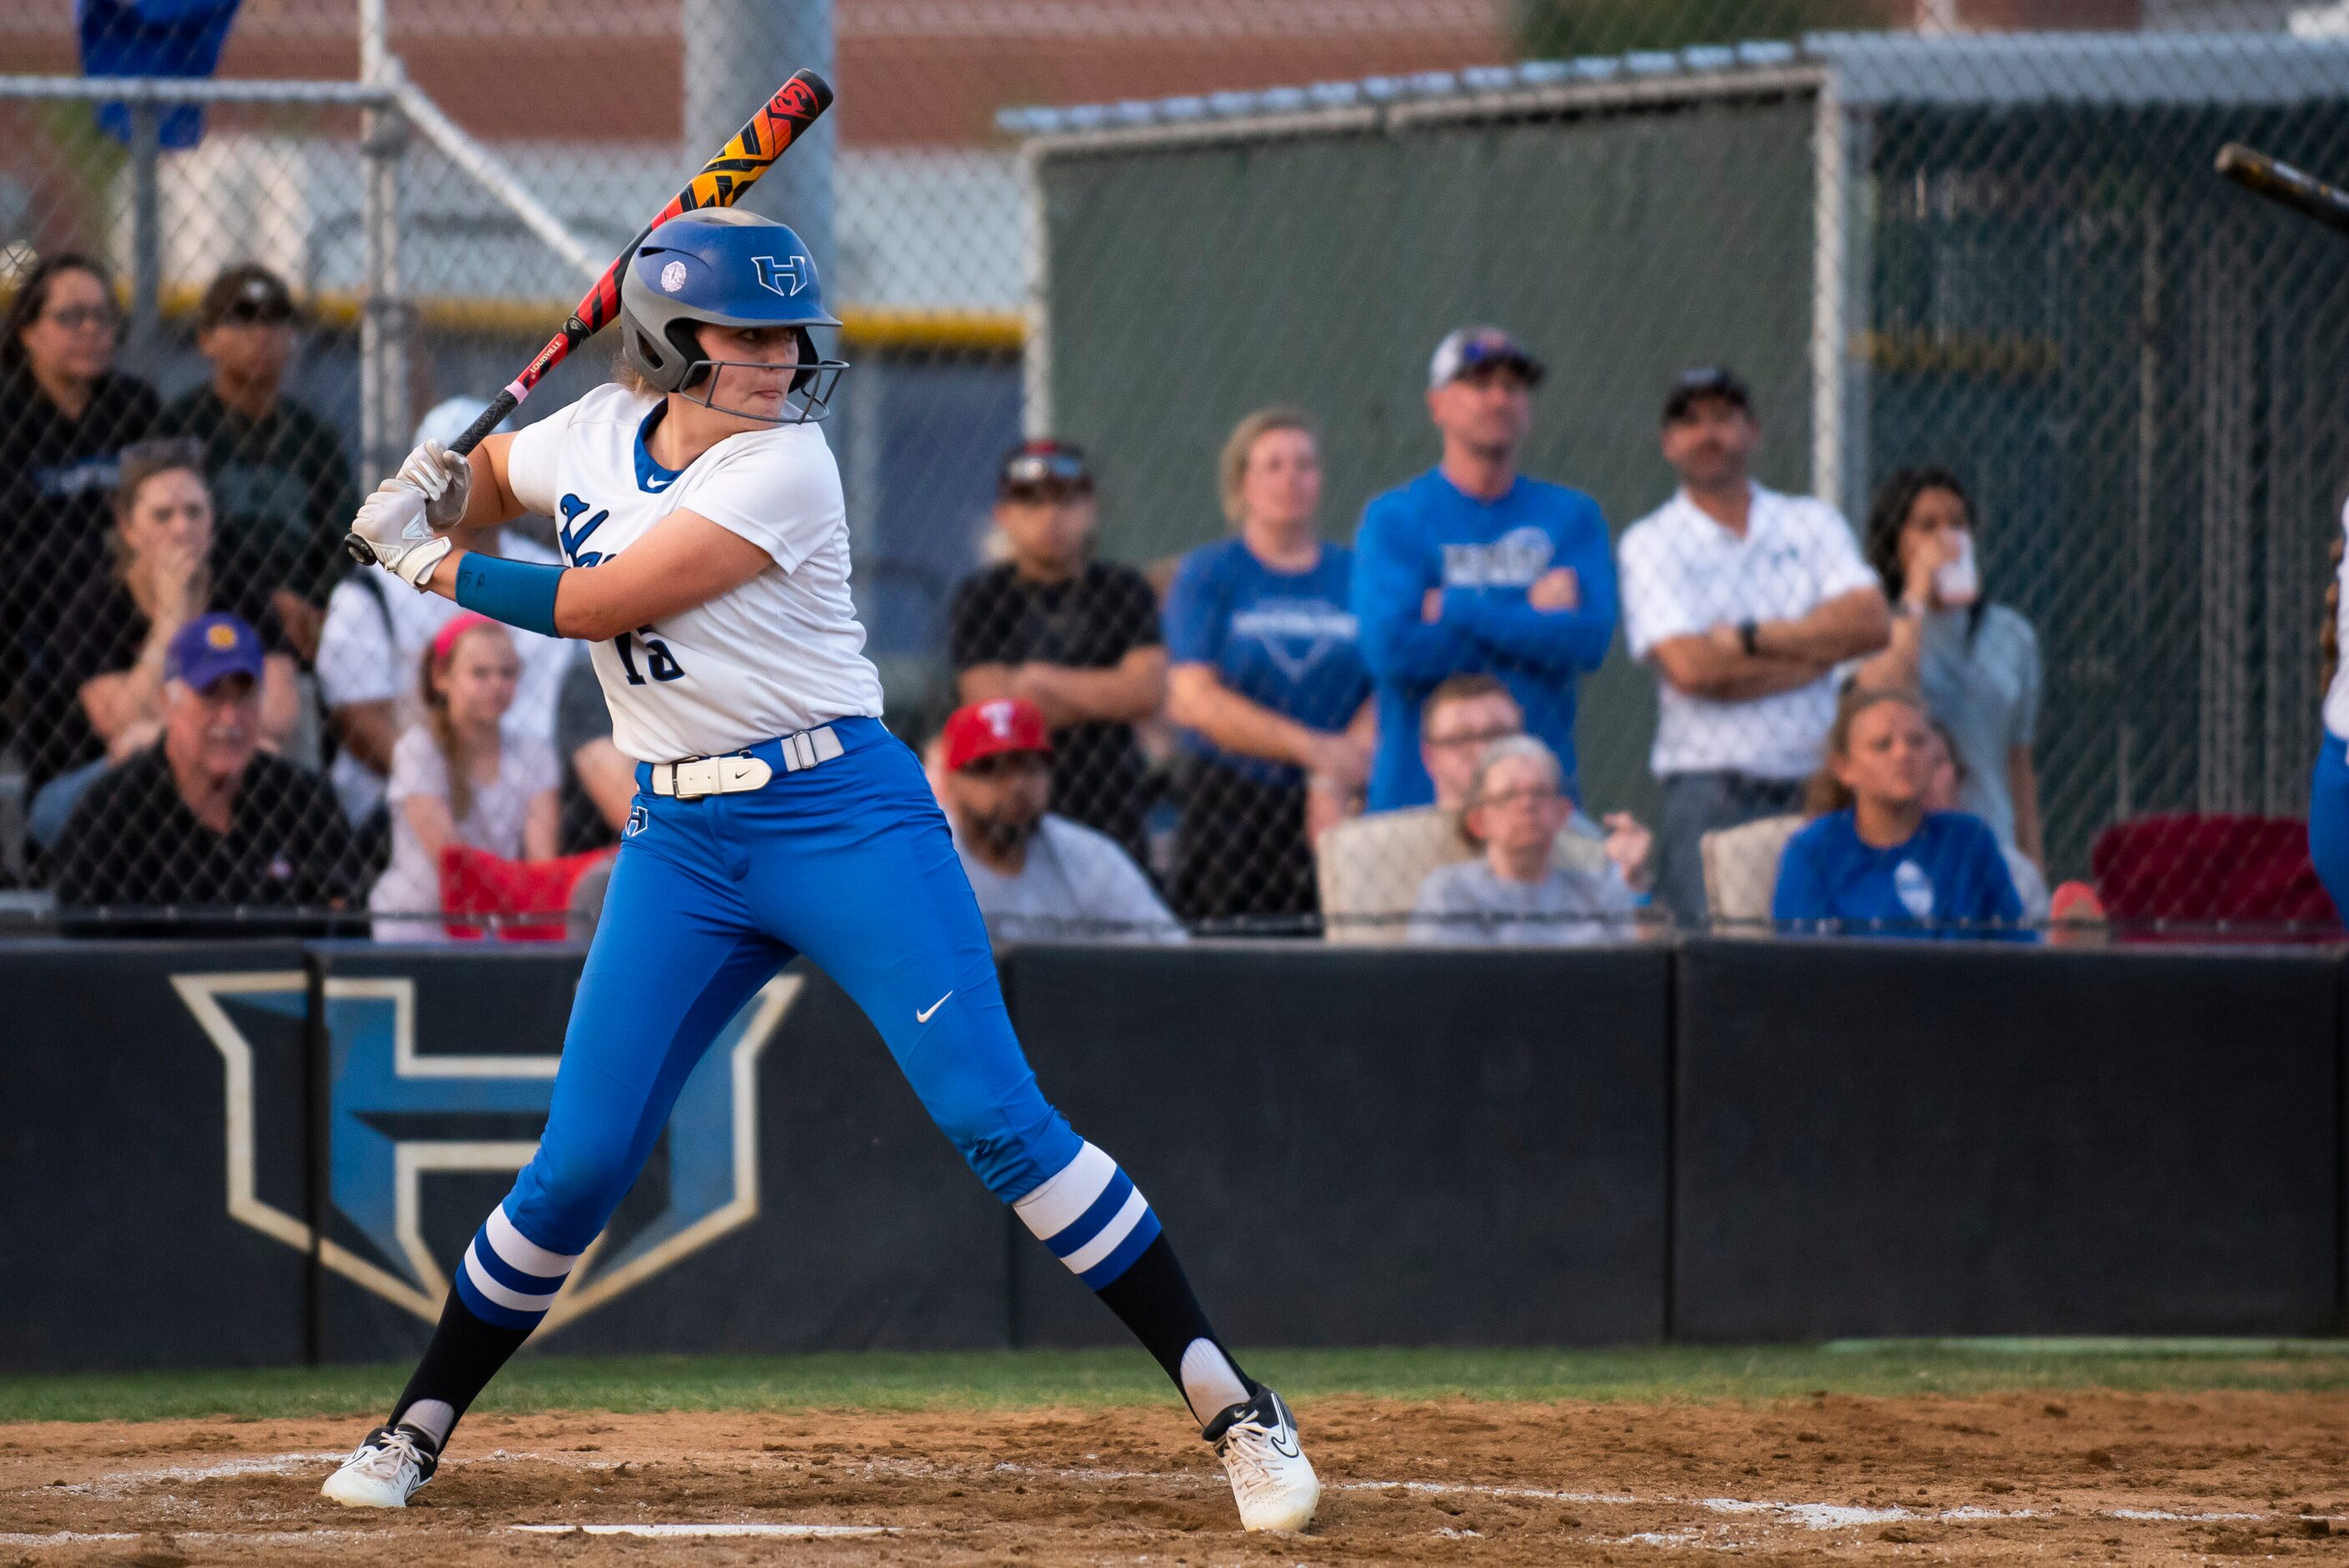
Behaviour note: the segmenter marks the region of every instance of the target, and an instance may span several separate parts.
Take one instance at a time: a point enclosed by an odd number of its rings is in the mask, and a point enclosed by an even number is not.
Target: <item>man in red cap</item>
[[[1003,697],[972,703],[952,713],[944,729],[944,800],[963,865],[990,930],[1000,942],[1058,938],[1181,940],[1185,934],[1134,862],[1112,838],[1050,811],[1052,744],[1043,713],[1025,697]]]

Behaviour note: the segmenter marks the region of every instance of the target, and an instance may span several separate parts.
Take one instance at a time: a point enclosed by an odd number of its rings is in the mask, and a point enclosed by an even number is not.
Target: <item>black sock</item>
[[[1184,1372],[1185,1355],[1202,1339],[1221,1354],[1252,1398],[1261,1387],[1246,1375],[1208,1321],[1166,1236],[1162,1232],[1122,1274],[1098,1290],[1097,1295],[1126,1325],[1189,1400]],[[1204,1425],[1219,1412],[1194,1409],[1194,1414]]]
[[[419,1410],[411,1424],[432,1437],[436,1449],[445,1448],[450,1431],[487,1383],[529,1337],[531,1329],[497,1326],[483,1321],[465,1305],[458,1290],[451,1290],[427,1350],[395,1406],[388,1425],[399,1425],[418,1406],[443,1405],[448,1411]]]

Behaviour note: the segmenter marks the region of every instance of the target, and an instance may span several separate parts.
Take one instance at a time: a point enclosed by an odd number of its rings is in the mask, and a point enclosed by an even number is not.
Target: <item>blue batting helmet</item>
[[[789,326],[802,328],[802,361],[812,366],[816,359],[804,328],[842,325],[825,310],[815,263],[797,233],[783,224],[731,207],[682,213],[655,228],[624,273],[621,292],[623,346],[629,363],[651,387],[661,392],[679,391],[709,360],[694,336],[694,324],[706,322],[736,326]]]

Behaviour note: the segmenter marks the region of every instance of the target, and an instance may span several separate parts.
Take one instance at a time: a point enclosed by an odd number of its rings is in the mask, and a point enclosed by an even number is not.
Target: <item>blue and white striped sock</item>
[[[454,1286],[467,1307],[486,1323],[527,1331],[534,1328],[546,1315],[579,1256],[558,1254],[530,1241],[515,1227],[501,1204],[491,1213],[468,1246]]]
[[[1012,1205],[1016,1214],[1040,1240],[1092,1289],[1098,1291],[1118,1279],[1162,1233],[1159,1220],[1143,1195],[1110,1156],[1088,1141],[1065,1168]]]

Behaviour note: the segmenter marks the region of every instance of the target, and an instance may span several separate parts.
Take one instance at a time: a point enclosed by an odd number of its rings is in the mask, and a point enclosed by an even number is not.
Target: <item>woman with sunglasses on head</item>
[[[463,1410],[538,1325],[638,1176],[691,1070],[719,1033],[782,965],[803,954],[864,1010],[922,1103],[987,1186],[1126,1324],[1167,1373],[1223,1460],[1247,1528],[1298,1530],[1310,1518],[1319,1491],[1284,1403],[1241,1371],[1202,1313],[1155,1214],[1112,1157],[1079,1137],[1039,1089],[1009,1019],[987,931],[944,817],[915,756],[880,724],[882,692],[849,592],[850,541],[839,472],[816,419],[843,365],[817,358],[810,328],[831,327],[813,261],[791,230],[732,208],[682,215],[655,230],[625,271],[619,305],[625,377],[511,436],[491,436],[467,460],[428,442],[362,508],[353,533],[377,566],[496,621],[590,642],[620,750],[636,760],[637,791],[573,1007],[546,1124],[532,1161],[472,1239],[425,1357],[390,1412],[323,1489],[347,1506],[401,1507],[432,1474]],[[455,531],[502,522],[529,508],[557,518],[567,568],[502,560],[461,549]]]
[[[0,699],[22,680],[26,657],[44,645],[75,588],[106,571],[111,507],[123,449],[148,437],[158,420],[160,400],[147,383],[114,369],[119,321],[111,280],[98,262],[77,253],[59,252],[38,263],[22,281],[0,322],[0,548],[15,564],[0,592]],[[27,735],[27,764],[36,781],[56,771],[48,735]]]

